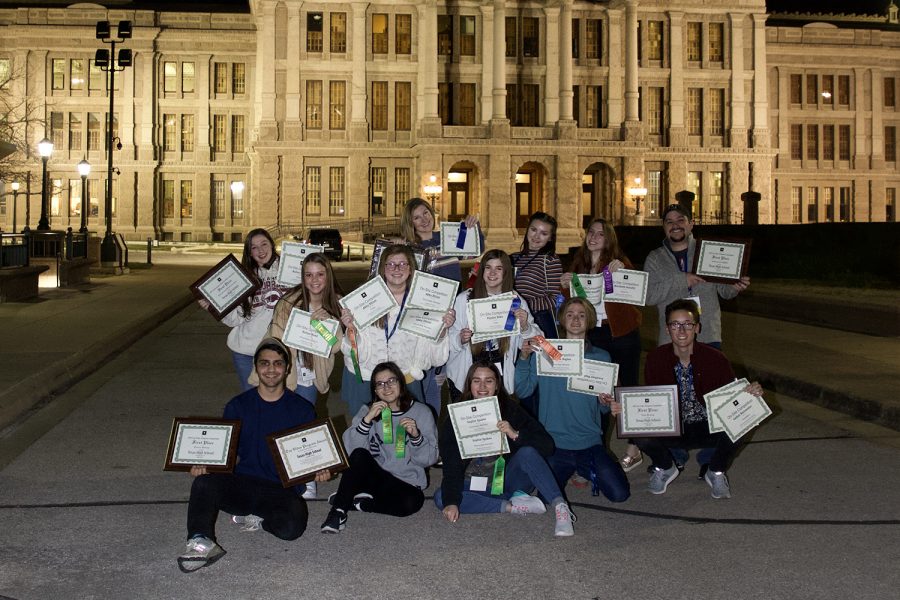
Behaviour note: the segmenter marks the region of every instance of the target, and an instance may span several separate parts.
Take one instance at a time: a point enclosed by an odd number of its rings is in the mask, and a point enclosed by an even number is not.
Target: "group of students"
[[[416,513],[424,504],[428,468],[442,460],[443,478],[433,500],[448,521],[455,522],[465,513],[506,512],[516,514],[543,513],[552,508],[556,536],[572,536],[575,518],[564,496],[567,483],[588,488],[614,502],[625,502],[631,491],[623,467],[602,441],[604,417],[622,410],[609,394],[593,396],[567,390],[565,379],[537,374],[536,337],[584,340],[585,358],[619,364],[619,386],[638,385],[641,313],[631,305],[599,302],[598,306],[575,294],[566,299],[572,273],[598,273],[632,267],[618,245],[614,228],[600,218],[592,221],[567,275],[556,252],[556,219],[542,211],[531,216],[520,251],[511,255],[497,248],[482,254],[474,278],[443,317],[444,330],[436,343],[397,329],[417,265],[414,247],[440,247],[434,211],[425,200],[411,199],[400,218],[403,239],[381,251],[377,272],[397,301],[397,307],[370,326],[357,329],[351,312],[337,303],[342,294],[328,260],[323,254],[310,254],[303,263],[301,283],[288,290],[277,284],[278,256],[268,232],[258,228],[247,235],[242,263],[260,279],[260,292],[222,320],[233,329],[227,338],[244,393],[226,406],[225,416],[244,420],[234,474],[211,474],[197,467],[189,509],[187,550],[177,561],[185,573],[206,566],[225,553],[214,539],[214,514],[220,509],[235,515],[232,520],[249,530],[262,528],[284,539],[296,539],[305,528],[307,513],[296,504],[317,496],[316,484],[333,478],[328,469],[317,473],[313,484],[281,492],[279,502],[257,502],[255,494],[267,500],[281,485],[264,440],[268,434],[313,420],[314,412],[294,408],[290,416],[268,405],[304,403],[313,410],[318,394],[327,392],[337,350],[345,354],[341,396],[348,404],[352,422],[342,436],[350,467],[342,473],[337,492],[329,496],[330,511],[320,530],[334,534],[344,529],[349,511],[376,512],[401,517]],[[502,417],[496,427],[507,437],[509,448],[501,489],[472,485],[495,472],[499,456],[462,460],[449,418],[439,428],[441,376],[445,369],[451,401],[497,396]],[[517,334],[472,344],[466,306],[469,301],[512,292],[520,299],[513,314],[519,325]],[[280,340],[292,308],[309,311],[315,319],[338,319],[343,325],[327,359],[286,348]],[[460,262],[431,254],[423,269],[461,282]],[[251,492],[237,492],[240,478],[252,478]],[[647,447],[646,452],[663,463],[662,449]],[[477,217],[466,217],[467,229],[477,226]],[[209,479],[231,481],[214,487]],[[402,433],[385,440],[387,431]]]

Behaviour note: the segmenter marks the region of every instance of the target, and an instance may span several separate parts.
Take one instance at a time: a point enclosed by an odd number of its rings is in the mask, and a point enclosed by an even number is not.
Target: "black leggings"
[[[353,497],[360,493],[369,493],[374,497],[367,505],[367,511],[402,517],[411,515],[419,511],[424,502],[424,494],[421,489],[403,481],[383,469],[365,448],[356,448],[349,457],[349,469],[343,472],[333,506],[348,511],[353,504]]]

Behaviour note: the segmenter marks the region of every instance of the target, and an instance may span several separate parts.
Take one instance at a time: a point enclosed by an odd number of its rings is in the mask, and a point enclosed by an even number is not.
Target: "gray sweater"
[[[680,270],[675,257],[670,247],[668,240],[664,240],[663,246],[651,252],[644,263],[644,270],[650,274],[646,304],[656,304],[659,316],[659,328],[658,345],[662,345],[671,341],[665,323],[665,306],[678,299],[699,296],[701,313],[701,330],[697,338],[701,343],[722,342],[721,319],[721,312],[719,304],[719,296],[726,299],[734,298],[738,293],[732,285],[726,284],[703,283],[688,290],[685,273]],[[688,238],[688,248],[687,263],[690,268],[693,264],[696,242],[691,234]]]
[[[366,448],[381,468],[403,481],[422,489],[427,488],[427,481],[424,469],[434,464],[438,459],[437,432],[432,411],[428,406],[415,400],[406,412],[392,412],[392,423],[395,436],[401,418],[409,417],[415,421],[419,432],[419,438],[407,437],[405,457],[397,459],[394,444],[384,444],[382,437],[382,426],[380,418],[367,425],[363,420],[369,409],[368,405],[362,407],[354,417],[350,426],[343,434],[343,442],[348,455],[358,448]]]

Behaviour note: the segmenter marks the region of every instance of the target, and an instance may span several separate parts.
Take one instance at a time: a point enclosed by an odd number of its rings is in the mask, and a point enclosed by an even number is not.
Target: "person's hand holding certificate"
[[[741,378],[723,386],[704,395],[703,399],[706,406],[709,432],[714,433],[725,431],[716,417],[715,412],[718,407],[726,403],[740,391],[747,387],[750,384],[746,378]]]
[[[352,313],[355,326],[361,329],[371,324],[399,305],[381,277],[375,277],[352,292],[342,297],[339,301],[340,305]]]
[[[515,313],[521,307],[521,301],[512,291],[479,299],[469,299],[467,306],[467,312],[469,327],[472,331],[471,343],[475,344],[486,340],[512,336],[520,331],[520,325]]]
[[[259,284],[255,282],[252,276],[231,253],[189,287],[196,298],[205,300],[208,304],[208,310],[219,320],[239,305],[244,299],[253,294],[259,289]]]
[[[337,340],[335,334],[340,324],[337,320],[329,319],[319,321],[329,335],[323,335],[311,324],[311,313],[295,307],[290,314],[283,333],[282,340],[287,346],[322,357],[330,356],[332,347]]]
[[[573,274],[573,279],[569,285],[570,297],[583,297],[589,302],[594,305],[598,305],[604,300],[605,280],[603,274],[577,274],[577,280]]]
[[[696,250],[694,256],[693,273],[707,281],[723,283],[734,283],[747,274],[752,239],[725,239],[713,240],[697,238],[696,243]]]
[[[735,443],[744,435],[771,415],[772,411],[760,395],[756,395],[744,388],[738,392],[726,402],[715,409],[715,417],[731,440]]]
[[[442,222],[440,225],[440,236],[441,240],[440,251],[441,255],[446,256],[454,256],[467,257],[478,256],[482,253],[481,246],[481,238],[478,225],[470,228],[466,227],[465,222]]]

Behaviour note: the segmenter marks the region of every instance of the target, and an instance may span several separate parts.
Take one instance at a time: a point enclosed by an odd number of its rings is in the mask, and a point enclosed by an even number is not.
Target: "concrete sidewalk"
[[[97,278],[91,284],[74,289],[42,291],[39,302],[0,304],[0,329],[3,333],[0,353],[0,430],[94,371],[100,365],[192,302],[188,286],[219,260],[219,256],[209,255],[208,260],[187,265],[160,264],[148,269],[134,269],[128,276]],[[880,337],[728,312],[723,313],[725,345],[723,349],[737,367],[776,391],[900,430],[900,400],[893,391],[900,376],[900,338]],[[847,292],[835,299],[826,291],[817,296],[805,288],[803,296],[820,303],[832,298],[835,312],[843,312],[852,319],[854,295]],[[655,309],[647,306],[642,333],[646,349],[656,338]],[[362,270],[358,263],[339,263],[338,278],[343,280],[351,270]],[[857,300],[869,302],[861,290]],[[789,286],[781,286],[790,294]]]

